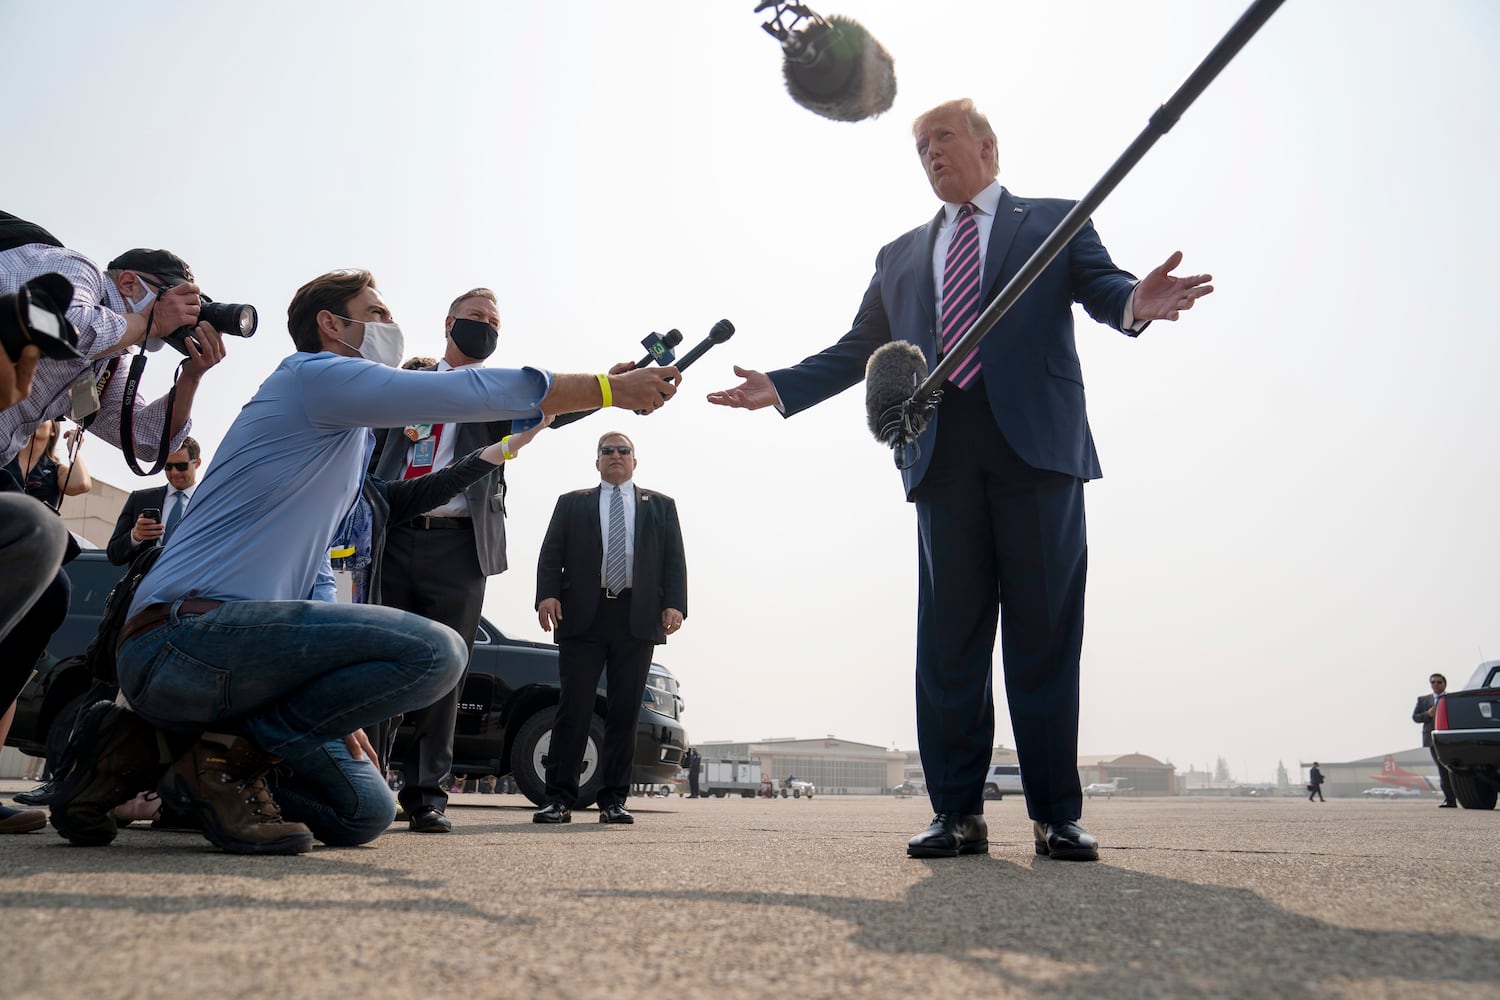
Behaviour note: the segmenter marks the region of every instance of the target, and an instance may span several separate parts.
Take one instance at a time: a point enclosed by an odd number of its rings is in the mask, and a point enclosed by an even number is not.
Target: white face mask
[[[364,338],[357,350],[361,356],[373,362],[394,368],[398,368],[404,355],[404,337],[398,324],[369,321],[348,320],[348,322],[361,322],[364,327]],[[353,346],[342,340],[338,341],[346,346],[353,348]]]
[[[146,312],[157,297],[156,291],[148,285],[137,275],[137,283],[145,292],[139,300],[133,300],[126,299],[130,311],[137,314]]]

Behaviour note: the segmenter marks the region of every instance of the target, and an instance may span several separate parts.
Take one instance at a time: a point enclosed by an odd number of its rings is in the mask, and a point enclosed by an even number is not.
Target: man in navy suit
[[[606,678],[607,708],[599,765],[602,780],[597,797],[601,823],[633,824],[633,817],[624,806],[631,781],[640,706],[655,646],[680,629],[687,611],[687,579],[683,540],[674,499],[635,485],[633,477],[638,460],[632,440],[622,433],[610,432],[598,439],[596,463],[600,485],[560,496],[538,556],[537,610],[540,627],[556,634],[559,650],[560,691],[546,767],[546,803],[533,817],[536,823],[568,823],[578,799],[580,774],[602,671]]]
[[[165,545],[170,533],[184,514],[195,490],[198,471],[201,465],[201,447],[191,436],[183,438],[182,447],[169,455],[163,466],[169,485],[131,492],[122,509],[106,550],[109,561],[116,565],[127,565],[141,552],[153,545]],[[143,516],[142,512],[149,509],[155,512],[155,519]]]
[[[1172,276],[1179,252],[1141,281],[1115,267],[1090,223],[1078,234],[944,385],[941,406],[919,440],[920,457],[902,476],[918,516],[920,565],[916,683],[918,738],[935,819],[907,845],[912,857],[947,857],[989,850],[981,790],[993,743],[992,659],[999,616],[1005,687],[1037,853],[1060,860],[1097,860],[1097,840],[1079,825],[1083,800],[1076,765],[1081,651],[1087,554],[1082,486],[1101,475],[1086,416],[1081,369],[1074,340],[1072,302],[1080,302],[1093,318],[1133,336],[1153,319],[1174,319],[1212,288],[1207,275]],[[999,185],[997,140],[986,118],[966,99],[945,103],[921,115],[912,126],[916,149],[930,184],[945,206],[934,218],[883,247],[852,329],[834,345],[792,367],[767,374],[735,367],[742,384],[708,396],[712,403],[752,410],[774,405],[787,417],[859,383],[872,352],[892,340],[906,340],[924,351],[930,369],[1073,206],[1068,200],[1020,198]]]

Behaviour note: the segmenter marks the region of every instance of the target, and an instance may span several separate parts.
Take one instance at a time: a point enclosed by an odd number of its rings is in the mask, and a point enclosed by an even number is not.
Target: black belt
[[[426,530],[453,529],[472,529],[473,521],[471,517],[450,517],[422,515],[405,522],[403,526]]]
[[[601,588],[601,593],[604,599],[609,600],[614,600],[622,598],[628,598],[631,593],[631,588],[627,587],[618,592],[612,592],[608,587]]]

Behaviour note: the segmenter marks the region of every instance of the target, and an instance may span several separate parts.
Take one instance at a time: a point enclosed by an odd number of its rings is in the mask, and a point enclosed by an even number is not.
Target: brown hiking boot
[[[215,845],[230,853],[283,855],[304,853],[311,848],[314,837],[305,825],[284,820],[266,785],[265,776],[276,760],[243,738],[207,734],[169,768],[158,787],[164,801],[189,811],[198,819],[205,836]]]
[[[162,741],[155,727],[123,707],[110,702],[96,702],[81,715],[69,751],[69,758],[50,804],[52,826],[72,843],[83,847],[109,844],[119,829],[111,810],[154,786],[165,767]]]

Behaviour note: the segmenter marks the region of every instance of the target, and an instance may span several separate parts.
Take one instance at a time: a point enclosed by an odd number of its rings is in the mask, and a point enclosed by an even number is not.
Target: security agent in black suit
[[[390,526],[383,562],[381,604],[428,617],[452,628],[472,649],[488,577],[507,569],[504,515],[505,483],[504,466],[470,484],[450,502]],[[458,705],[463,680],[454,689],[429,707],[407,715],[415,730],[404,761],[391,761],[404,772],[405,784],[397,796],[414,832],[446,832],[452,827],[445,814],[448,796],[443,780],[451,770]],[[448,465],[448,456],[460,457],[498,441],[510,433],[510,420],[465,424],[427,425],[379,431],[369,471],[378,478],[393,482]],[[484,362],[496,349],[500,322],[494,292],[475,287],[454,300],[445,321],[446,345],[443,360],[433,368],[435,377],[462,377],[451,372]]]
[[[1441,764],[1436,754],[1432,736],[1434,725],[1437,700],[1446,690],[1446,677],[1439,673],[1433,673],[1428,679],[1433,693],[1421,696],[1417,699],[1412,715],[1412,721],[1423,725],[1423,746],[1428,748],[1434,762],[1438,769],[1443,800],[1440,804],[1440,808],[1457,808],[1450,772]]]
[[[130,494],[119,516],[106,550],[109,561],[116,565],[127,565],[142,551],[153,545],[165,545],[189,505],[201,464],[201,448],[191,436],[184,438],[182,447],[168,456],[164,468],[168,481],[167,486],[135,491]],[[148,509],[158,515],[153,519],[142,515]]]
[[[637,457],[629,436],[614,431],[599,438],[596,461],[602,485],[560,496],[539,554],[537,604],[540,627],[555,634],[559,647],[560,690],[546,769],[546,805],[533,816],[537,823],[568,823],[578,796],[579,776],[601,672],[606,675],[607,702],[604,743],[600,762],[602,782],[598,797],[601,822],[631,824],[634,818],[624,807],[630,784],[640,706],[654,648],[681,627],[687,608],[686,558],[674,499],[633,485]]]

